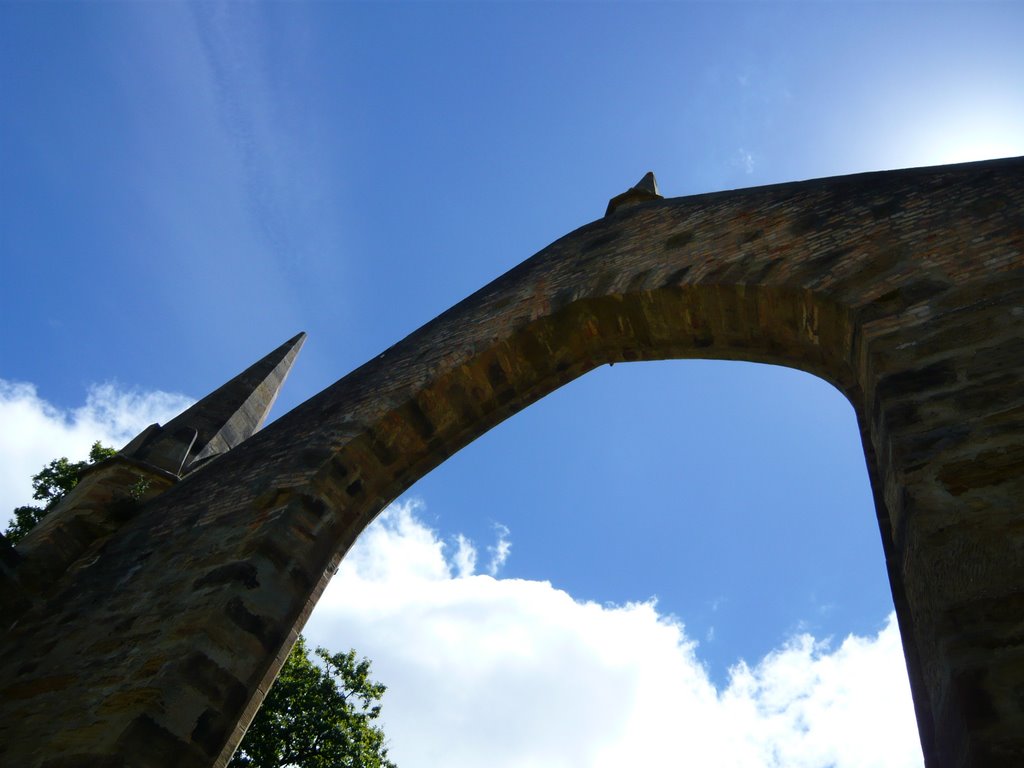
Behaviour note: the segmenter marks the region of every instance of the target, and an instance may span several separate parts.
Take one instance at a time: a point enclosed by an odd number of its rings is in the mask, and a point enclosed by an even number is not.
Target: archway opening
[[[879,711],[895,704],[904,739],[887,746],[895,765],[919,765],[921,758],[879,537],[855,413],[843,395],[818,377],[791,369],[750,363],[692,360],[601,367],[554,392],[476,440],[414,486],[387,518],[369,530],[342,566],[340,580],[359,578],[357,603],[344,608],[345,584],[329,587],[307,627],[315,642],[352,645],[375,661],[379,678],[393,689],[396,757],[404,752],[397,742],[408,729],[428,741],[407,745],[412,754],[441,756],[433,738],[439,731],[487,735],[502,755],[553,765],[617,758],[637,734],[634,720],[654,693],[659,664],[637,664],[638,657],[661,658],[665,673],[690,693],[658,706],[677,708],[693,729],[702,712],[716,712],[701,729],[705,736],[721,728],[725,709],[760,711],[736,737],[755,760],[759,750],[802,749],[842,763],[833,749],[849,749],[864,698],[877,697]],[[531,717],[547,706],[568,738],[552,748]],[[857,665],[883,660],[901,677],[882,690]],[[446,758],[473,764],[473,735]],[[566,746],[573,737],[597,726],[600,742]],[[562,675],[535,658],[544,647]],[[844,716],[846,735],[828,732]],[[618,719],[593,713],[623,707]],[[389,627],[386,615],[402,610],[402,619]],[[593,680],[587,670],[603,670],[610,678]],[[870,692],[849,689],[859,677]],[[475,728],[462,718],[480,713]],[[591,665],[569,661],[591,654]],[[511,544],[511,554],[503,560],[502,542]]]

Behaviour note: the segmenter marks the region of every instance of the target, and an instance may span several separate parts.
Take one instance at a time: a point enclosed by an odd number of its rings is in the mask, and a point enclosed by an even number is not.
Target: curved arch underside
[[[495,424],[594,367],[613,362],[673,358],[722,358],[774,363],[800,368],[833,382],[850,399],[858,415],[928,766],[1024,765],[1024,333],[1024,164],[1020,159],[861,175],[634,204],[565,236],[142,508],[94,557],[77,563],[53,586],[48,604],[30,610],[4,638],[0,666],[7,730],[0,738],[15,764],[109,765],[224,765],[339,559],[378,512],[413,482]]]

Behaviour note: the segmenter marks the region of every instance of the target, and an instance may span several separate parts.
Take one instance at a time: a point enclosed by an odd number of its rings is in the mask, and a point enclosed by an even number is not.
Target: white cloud
[[[498,541],[493,545],[488,547],[488,551],[491,555],[491,559],[488,565],[488,572],[491,576],[495,576],[505,563],[511,552],[511,542],[508,537],[510,533],[509,529],[502,524],[496,523],[495,528],[498,534]]]
[[[755,159],[753,154],[749,151],[741,147],[737,151],[733,159],[733,166],[739,168],[745,172],[748,176],[754,172],[755,164]]]
[[[34,385],[0,379],[0,520],[6,521],[14,507],[32,502],[31,476],[52,459],[62,456],[75,460],[86,459],[90,445],[97,440],[119,449],[150,423],[166,421],[194,402],[183,395],[163,392],[144,392],[122,389],[117,384],[106,383],[89,387],[84,405],[70,410],[58,409],[40,397]]]
[[[893,617],[872,637],[849,637],[835,648],[802,634],[754,666],[738,663],[725,690],[716,691],[699,659],[698,647],[678,620],[661,615],[652,601],[613,606],[578,601],[547,583],[474,574],[475,546],[460,535],[449,559],[438,535],[417,519],[418,502],[394,504],[361,538],[344,561],[305,630],[311,641],[340,651],[353,647],[373,660],[375,677],[389,686],[382,711],[393,757],[401,766],[611,766],[652,764],[716,766],[812,766],[905,768],[922,764],[898,631]],[[509,531],[499,527],[491,556],[508,557]]]
[[[470,540],[460,533],[456,538],[456,550],[453,560],[459,577],[463,577],[472,576],[475,572],[477,556],[477,552],[475,547]]]

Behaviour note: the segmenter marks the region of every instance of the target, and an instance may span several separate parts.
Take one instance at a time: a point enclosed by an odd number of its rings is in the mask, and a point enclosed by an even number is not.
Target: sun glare
[[[930,156],[928,163],[940,165],[1024,155],[1024,138],[1018,137],[1015,142],[1012,136],[987,135],[982,132],[972,135],[954,135],[936,139],[926,150]]]
[[[921,164],[938,165],[1024,155],[1024,109],[989,102],[978,103],[962,102],[956,109],[948,108],[932,119],[922,117],[916,143],[915,154],[920,153]]]

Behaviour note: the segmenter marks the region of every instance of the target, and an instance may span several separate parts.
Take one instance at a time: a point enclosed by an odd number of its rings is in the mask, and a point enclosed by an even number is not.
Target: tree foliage
[[[379,701],[386,687],[370,679],[370,662],[366,659],[357,660],[355,651],[332,654],[324,648],[317,648],[315,652],[318,662],[310,658],[304,638],[300,636],[230,764],[230,768],[281,768],[292,765],[301,768],[396,768],[387,756],[383,732],[372,723],[380,714]]]
[[[21,506],[14,509],[14,517],[4,534],[12,544],[17,543],[78,483],[82,471],[87,467],[114,455],[117,451],[96,441],[91,446],[87,460],[72,462],[66,457],[61,457],[50,462],[32,478],[33,499],[44,502],[43,506]]]

